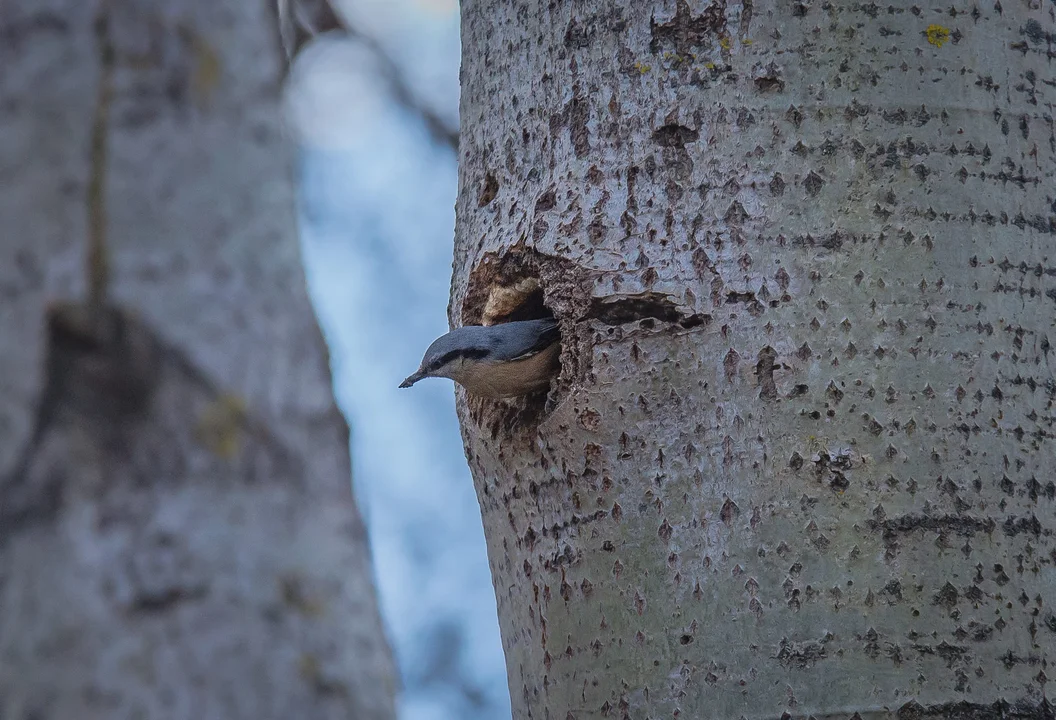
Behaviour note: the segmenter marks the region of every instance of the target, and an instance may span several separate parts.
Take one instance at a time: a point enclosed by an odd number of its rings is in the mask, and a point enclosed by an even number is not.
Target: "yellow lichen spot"
[[[730,36],[723,36],[720,40],[720,45],[723,50],[729,50],[732,44]]]
[[[753,43],[752,39],[750,38],[744,38],[740,41],[745,45],[752,45]]]
[[[926,37],[928,42],[933,45],[940,48],[950,39],[950,29],[936,24],[930,24],[926,30]]]
[[[321,617],[325,613],[326,607],[324,601],[318,597],[314,597],[307,592],[299,578],[294,575],[287,575],[279,579],[280,592],[285,605],[305,616],[311,618]]]
[[[303,653],[299,660],[298,666],[299,673],[304,680],[310,684],[315,684],[320,680],[321,672],[319,662],[317,658],[313,655],[308,653]]]
[[[309,653],[303,653],[298,660],[298,672],[304,682],[312,687],[318,694],[345,697],[349,697],[349,688],[345,683],[326,676],[325,671],[318,657]]]
[[[211,99],[215,90],[219,86],[222,73],[222,64],[219,55],[212,46],[200,38],[194,47],[195,63],[191,86],[192,93],[199,105],[207,105]]]
[[[639,73],[643,75],[647,73],[651,70],[651,66],[637,61],[634,65],[635,69],[639,71]]]
[[[190,84],[191,97],[199,108],[207,107],[220,84],[223,72],[222,58],[218,50],[203,37],[194,27],[180,23],[177,30],[188,47],[191,61]]]
[[[239,450],[241,432],[246,420],[246,408],[243,400],[231,394],[224,394],[208,405],[199,419],[196,429],[196,435],[199,442],[219,457],[226,460],[234,459]]]
[[[686,61],[685,57],[676,53],[666,52],[663,56],[664,60],[674,66],[677,66],[681,64]]]
[[[707,70],[713,70],[716,68],[716,64],[712,62],[708,62],[704,64],[704,66]]]

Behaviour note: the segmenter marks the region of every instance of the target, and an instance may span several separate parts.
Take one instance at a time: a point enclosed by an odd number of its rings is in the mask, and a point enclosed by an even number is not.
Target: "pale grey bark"
[[[194,0],[21,0],[0,4],[0,343],[0,715],[6,718],[393,718],[395,674],[374,598],[368,544],[349,484],[348,429],[333,401],[327,354],[307,297],[296,239],[294,193],[279,110],[283,59],[269,2]],[[85,302],[85,256],[92,178],[102,179],[110,275],[109,300],[103,307]],[[110,101],[98,93],[109,45],[113,58]],[[105,147],[91,133],[100,107],[105,107]]]
[[[515,718],[1011,717],[1051,717],[1051,663],[1056,652],[1056,487],[1052,473],[1056,272],[1055,5],[1023,2],[910,6],[855,3],[624,1],[553,3],[464,1],[461,160],[452,322],[478,323],[494,287],[535,275],[564,332],[563,372],[547,404],[460,401],[460,413],[489,543]]]

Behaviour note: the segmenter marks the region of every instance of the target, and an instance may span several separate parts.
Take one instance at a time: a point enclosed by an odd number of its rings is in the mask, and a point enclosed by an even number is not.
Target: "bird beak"
[[[406,378],[399,386],[399,388],[409,388],[417,382],[425,377],[425,374],[420,370],[414,373]]]

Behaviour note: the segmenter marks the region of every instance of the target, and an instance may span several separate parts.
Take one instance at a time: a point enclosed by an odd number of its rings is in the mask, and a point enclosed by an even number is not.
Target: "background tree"
[[[392,718],[394,673],[374,600],[367,543],[349,488],[348,428],[334,405],[326,353],[307,298],[295,237],[292,188],[280,126],[281,49],[267,2],[54,2],[7,2],[0,11],[0,175],[5,189],[1,196],[0,287],[5,300],[0,319],[0,458],[0,701],[4,717]]]
[[[445,313],[450,291],[450,267],[458,167],[449,143],[458,119],[458,6],[450,0],[353,0],[333,4],[340,14],[339,27],[300,52],[291,74],[289,100],[298,133],[301,235],[309,287],[332,357],[336,396],[351,425],[356,497],[365,516],[376,566],[379,601],[401,673],[400,714],[404,720],[447,718],[486,720],[510,716],[508,688],[479,506],[461,443],[451,383],[424,383],[412,393],[397,388],[430,341],[448,329]],[[287,37],[295,39],[334,25],[310,2],[291,5]]]
[[[463,72],[453,324],[499,321],[514,307],[539,315],[539,299],[562,320],[564,369],[546,407],[460,400],[460,417],[484,518],[516,718],[653,717],[1052,717],[1046,698],[1056,635],[1054,612],[1053,351],[1056,237],[1053,51],[1056,46],[1056,9],[1050,2],[918,5],[598,0],[590,3],[463,2]]]

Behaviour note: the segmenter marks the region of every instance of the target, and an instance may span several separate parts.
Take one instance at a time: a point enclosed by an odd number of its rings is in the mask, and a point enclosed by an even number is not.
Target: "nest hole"
[[[527,277],[508,284],[495,283],[490,286],[481,317],[481,325],[494,325],[504,323],[547,318],[553,318],[555,313],[546,306],[544,291],[538,279],[533,277]]]

